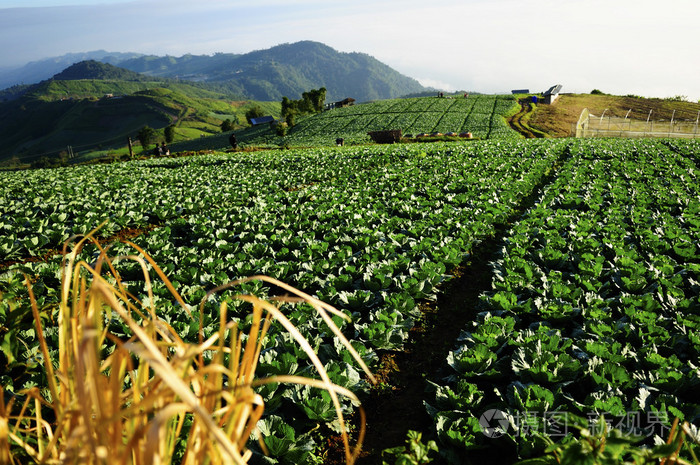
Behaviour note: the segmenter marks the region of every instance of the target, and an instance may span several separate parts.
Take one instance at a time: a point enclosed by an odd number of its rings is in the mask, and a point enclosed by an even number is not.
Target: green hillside
[[[149,80],[146,76],[129,70],[106,63],[102,63],[94,60],[86,60],[74,64],[53,76],[53,80],[60,80],[67,81],[71,80],[90,79],[110,80],[131,81],[140,81]]]
[[[401,129],[405,135],[431,134],[437,132],[444,134],[451,133],[471,132],[473,137],[485,139],[516,139],[522,137],[508,126],[505,117],[517,111],[519,106],[514,98],[508,95],[471,95],[467,98],[460,96],[443,98],[429,97],[390,99],[331,110],[302,119],[283,137],[278,136],[272,128],[267,125],[236,131],[237,139],[242,146],[276,146],[283,145],[298,146],[335,145],[336,138],[344,138],[346,144],[370,143],[369,131]],[[184,142],[170,147],[174,150],[216,150],[228,147],[228,133]]]
[[[280,102],[259,102],[245,101],[195,85],[171,80],[160,80],[102,63],[91,61],[76,64],[58,74],[54,78],[26,88],[20,97],[0,104],[0,136],[3,141],[0,151],[0,160],[12,158],[19,163],[30,163],[44,156],[52,158],[71,147],[74,152],[112,147],[125,147],[130,136],[135,142],[138,131],[145,126],[157,129],[159,141],[164,139],[162,130],[169,125],[175,126],[175,141],[219,133],[222,121],[229,119],[240,126],[246,125],[245,112],[255,105],[260,106],[267,115],[279,116]]]
[[[282,44],[269,49],[256,51],[241,55],[218,53],[212,56],[201,56],[187,55],[180,57],[167,57],[145,56],[121,62],[118,66],[152,76],[174,78],[201,82],[219,91],[244,95],[251,99],[264,101],[279,100],[284,96],[292,98],[310,89],[326,87],[329,102],[351,97],[359,101],[393,98],[427,90],[419,82],[398,72],[367,54],[339,52],[321,43],[310,41],[303,41],[291,44]]]
[[[149,126],[159,131],[158,140],[164,140],[163,129],[171,125],[175,126],[175,141],[200,138],[220,133],[220,124],[227,119],[233,121],[237,131],[247,125],[245,112],[254,105],[261,107],[264,114],[279,118],[281,97],[296,98],[305,91],[325,86],[329,103],[349,96],[359,101],[392,97],[425,90],[417,81],[402,75],[368,55],[341,53],[319,43],[307,41],[279,46],[242,55],[217,54],[212,57],[143,57],[123,62],[120,66],[130,66],[131,70],[92,60],[77,63],[56,74],[53,78],[31,86],[18,86],[0,93],[0,136],[4,142],[0,150],[0,161],[25,164],[44,157],[55,158],[63,152],[92,151],[125,146],[128,138],[135,140],[139,129]],[[304,144],[312,130],[301,126],[290,133],[291,143]],[[268,144],[277,142],[273,133],[255,128],[255,143]],[[361,135],[350,139],[362,141]],[[139,74],[140,70],[151,75]]]

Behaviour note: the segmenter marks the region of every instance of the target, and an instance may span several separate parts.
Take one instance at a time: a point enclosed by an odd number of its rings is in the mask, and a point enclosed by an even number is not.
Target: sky
[[[509,93],[513,88],[540,92],[561,83],[563,92],[587,93],[594,89],[617,95],[633,94],[648,97],[686,96],[693,101],[700,101],[700,44],[699,37],[700,0],[462,0],[458,1],[374,0],[206,0],[202,2],[187,0],[0,0],[0,67],[20,66],[28,62],[67,54],[97,50],[180,56],[185,54],[244,53],[302,40],[319,41],[341,52],[363,52],[424,84],[446,90],[463,90],[487,93]]]

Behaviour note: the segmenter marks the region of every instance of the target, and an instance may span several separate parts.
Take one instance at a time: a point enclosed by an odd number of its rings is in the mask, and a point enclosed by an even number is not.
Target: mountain
[[[323,87],[327,88],[327,100],[332,101],[351,97],[361,102],[366,101],[391,98],[427,90],[417,81],[400,73],[367,54],[339,52],[324,44],[311,41],[304,41],[295,43],[278,45],[269,49],[256,51],[240,55],[219,53],[212,56],[185,55],[179,58],[169,57],[143,56],[123,61],[118,66],[151,76],[166,77],[207,83],[221,90],[243,95],[255,100],[280,100],[284,96],[295,99],[308,90]]]
[[[0,154],[0,160],[13,158],[21,163],[30,163],[44,156],[55,157],[70,146],[76,151],[125,146],[128,138],[136,139],[136,133],[146,125],[157,130],[159,139],[163,137],[162,129],[170,125],[175,125],[176,140],[187,139],[220,132],[220,125],[226,118],[244,125],[246,111],[257,105],[267,114],[278,116],[282,105],[278,102],[264,102],[234,101],[231,95],[212,91],[197,84],[146,76],[108,64],[92,61],[84,61],[70,66],[52,78],[30,86],[19,86],[0,92]]]
[[[175,125],[180,139],[218,132],[220,123],[227,118],[245,125],[245,111],[255,105],[262,105],[266,115],[279,116],[282,97],[298,99],[304,92],[322,87],[327,89],[327,103],[351,97],[360,102],[393,98],[427,90],[415,80],[401,74],[367,54],[339,52],[319,42],[305,41],[242,54],[188,55],[177,57],[136,56],[132,54],[107,54],[103,58],[82,60],[71,63],[39,83],[19,85],[0,91],[0,160],[18,155],[21,160],[65,150],[67,146],[84,149],[122,144],[146,124],[159,130],[171,124]],[[44,61],[47,70],[56,62],[74,59],[77,55]]]
[[[91,79],[98,80],[146,81],[151,80],[145,75],[106,63],[99,62],[94,60],[86,60],[74,64],[53,76],[52,80],[62,80],[66,81],[71,80]]]
[[[45,101],[90,98],[100,98],[108,94],[119,95],[129,95],[156,87],[175,88],[180,92],[195,98],[233,99],[239,97],[231,94],[225,94],[209,89],[207,85],[191,82],[182,82],[166,78],[160,78],[152,77],[106,63],[93,60],[87,60],[73,64],[49,79],[30,85],[19,85],[0,91],[0,101],[8,102],[21,97],[32,98]]]
[[[64,55],[60,57],[49,58],[32,62],[18,68],[6,68],[0,70],[0,90],[17,85],[27,85],[36,83],[49,78],[75,63],[87,60],[94,60],[115,65],[125,60],[141,56],[141,54],[133,53],[121,53],[109,52],[101,50],[83,53],[73,53]]]
[[[62,57],[31,63],[17,70],[0,73],[0,88],[35,83],[49,78],[77,62],[92,60],[113,65],[155,78],[166,78],[195,83],[215,91],[261,101],[279,101],[285,96],[296,100],[305,91],[322,87],[327,88],[327,101],[338,101],[350,96],[360,102],[398,97],[428,90],[417,81],[400,73],[367,54],[339,52],[319,42],[304,41],[241,54],[219,53],[212,55],[184,55],[180,57],[109,53],[104,51],[65,55]]]

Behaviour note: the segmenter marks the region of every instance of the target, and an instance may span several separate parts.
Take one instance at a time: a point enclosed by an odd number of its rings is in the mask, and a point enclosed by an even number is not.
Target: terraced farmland
[[[343,138],[346,144],[363,144],[372,142],[367,132],[373,131],[399,129],[405,134],[415,135],[419,134],[471,132],[474,138],[489,139],[519,139],[519,135],[508,126],[505,117],[518,111],[519,107],[515,99],[507,95],[471,95],[466,98],[460,96],[447,98],[427,97],[386,100],[355,105],[331,110],[299,120],[285,138],[278,136],[269,126],[256,127],[237,132],[238,141],[244,146],[270,146],[285,145],[306,147],[311,146],[333,146],[337,138]],[[178,144],[173,147],[178,150],[220,150],[228,147],[228,133]]]
[[[424,325],[428,308],[439,318],[447,289],[465,283],[458,278],[478,256],[491,284],[475,291],[482,297],[450,309],[467,322],[437,363],[419,374],[419,405],[424,439],[436,439],[441,463],[472,463],[477,450],[511,461],[543,454],[548,440],[572,441],[577,431],[546,430],[553,415],[565,412],[588,418],[604,414],[621,425],[629,413],[644,419],[633,432],[652,445],[655,436],[665,437],[675,416],[699,426],[700,407],[694,394],[700,387],[700,143],[689,141],[500,140],[470,142],[350,147],[226,154],[3,174],[0,195],[2,326],[2,383],[8,395],[43,382],[40,349],[30,322],[31,311],[19,270],[30,276],[44,318],[56,318],[61,259],[50,255],[70,234],[82,234],[107,219],[103,237],[133,228],[143,232],[133,240],[159,263],[193,311],[194,318],[187,317],[163,283],[154,283],[151,296],[145,291],[140,264],[124,259],[115,264],[127,291],[158,307],[158,315],[186,340],[197,340],[201,320],[204,339],[218,332],[217,310],[222,301],[230,301],[230,317],[245,327],[248,308],[223,293],[196,310],[207,290],[237,278],[259,274],[271,275],[334,305],[353,320],[337,323],[364,360],[377,371],[388,354],[404,354],[409,371],[416,326]],[[267,408],[263,424],[271,463],[315,463],[329,459],[328,440],[338,429],[328,396],[307,387],[278,384],[258,388]],[[383,114],[369,104],[320,114],[326,132],[350,139],[379,125],[379,115],[395,121],[415,106],[417,118],[407,124],[405,131],[462,130],[482,112],[493,134],[498,107],[506,109],[509,99],[467,99],[406,99],[385,104]],[[390,372],[380,388],[372,388],[348,353],[303,305],[286,305],[282,309],[310,341],[334,382],[378,403],[384,396],[400,398],[405,386],[393,386]],[[310,361],[275,323],[263,344],[258,375],[310,375]],[[479,423],[487,412],[499,412],[508,425],[497,431]],[[253,281],[235,290],[268,296],[280,291]],[[400,446],[410,425],[402,422],[393,426],[400,443],[384,441],[381,448]],[[381,463],[380,448],[375,447],[357,463]],[[97,247],[87,245],[78,256],[90,263],[98,254]],[[119,242],[110,248],[113,255],[134,254],[133,248]],[[111,318],[110,329],[125,338],[130,328]],[[57,332],[50,328],[45,332],[51,351],[57,347]],[[488,256],[474,255],[489,244],[495,252]],[[346,400],[343,411],[350,416],[356,407]],[[465,113],[461,128],[447,129]],[[47,260],[35,262],[25,260],[50,253]]]
[[[325,144],[333,143],[336,137],[340,137],[351,143],[368,142],[367,132],[380,130],[401,129],[404,134],[466,132],[471,132],[475,138],[518,138],[517,134],[509,128],[503,116],[517,107],[517,102],[511,96],[497,96],[475,95],[477,96],[446,98],[410,98],[393,101],[381,101],[332,110],[302,121],[290,132],[289,139],[292,144],[308,141]]]

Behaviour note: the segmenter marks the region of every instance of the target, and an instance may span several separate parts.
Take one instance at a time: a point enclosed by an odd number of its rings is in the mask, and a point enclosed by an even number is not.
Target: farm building
[[[353,98],[347,98],[343,100],[335,103],[336,108],[339,108],[353,105],[355,101],[355,99]]]
[[[544,93],[542,102],[546,104],[553,104],[557,99],[562,88],[562,85],[556,85],[551,87],[546,91]]]
[[[528,94],[530,93],[529,89],[514,89],[516,90],[511,90],[511,91],[513,95],[520,94]]]
[[[325,105],[325,109],[328,110],[336,108],[341,108],[353,105],[356,100],[353,98],[346,98],[346,99]]]
[[[262,116],[264,117],[252,118],[251,119],[251,125],[254,126],[267,123],[271,123],[275,121],[274,117],[272,116]]]

